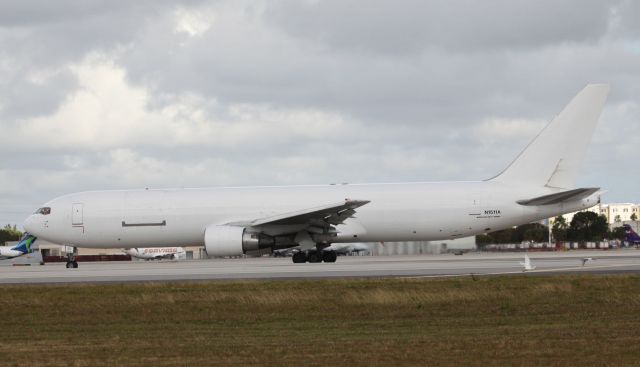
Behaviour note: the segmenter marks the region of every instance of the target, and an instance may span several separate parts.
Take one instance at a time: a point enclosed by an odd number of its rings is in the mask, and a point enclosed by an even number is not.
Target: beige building
[[[604,214],[607,218],[609,224],[632,221],[631,217],[634,213],[637,221],[640,219],[640,204],[626,203],[614,203],[610,204],[606,204],[601,206],[601,214]]]
[[[622,223],[632,221],[631,217],[635,213],[636,220],[640,220],[640,204],[626,203],[620,203],[602,204],[602,203],[582,211],[591,211],[600,215],[604,215],[607,219],[608,224]],[[574,212],[563,215],[565,220],[569,225],[574,215],[579,212]],[[552,225],[555,219],[550,217],[549,222]]]

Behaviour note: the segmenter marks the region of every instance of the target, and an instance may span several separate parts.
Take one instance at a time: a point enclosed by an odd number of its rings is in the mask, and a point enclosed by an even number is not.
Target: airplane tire
[[[307,259],[309,263],[318,263],[322,262],[322,254],[317,251],[310,251],[307,256]]]
[[[305,263],[307,260],[306,254],[303,252],[298,252],[294,254],[293,255],[292,257],[293,263]]]
[[[331,263],[336,262],[337,258],[337,255],[335,251],[324,251],[322,255],[322,258],[325,263]]]
[[[73,262],[69,261],[66,263],[66,268],[70,269],[73,268]]]
[[[73,261],[73,268],[78,268],[78,264],[77,261]]]

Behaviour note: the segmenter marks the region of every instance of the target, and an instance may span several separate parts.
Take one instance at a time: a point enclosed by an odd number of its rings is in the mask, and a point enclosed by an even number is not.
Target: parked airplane
[[[45,204],[26,220],[24,227],[31,233],[52,242],[80,247],[121,248],[156,246],[204,246],[209,256],[232,256],[263,248],[279,249],[297,246],[302,249],[293,256],[293,262],[336,262],[336,252],[324,250],[333,243],[393,241],[424,241],[454,239],[507,228],[591,207],[599,201],[599,188],[575,188],[576,177],[610,88],[606,85],[593,84],[584,87],[503,172],[488,180],[467,182],[355,184],[304,186],[248,187],[193,189],[94,191],[71,194],[57,198]],[[470,155],[474,147],[466,147]]]
[[[369,246],[364,243],[332,243],[331,245],[322,250],[327,251],[334,251],[340,255],[347,255],[353,253],[369,252],[370,250]]]
[[[18,243],[13,246],[0,246],[0,260],[8,259],[13,258],[27,254],[33,253],[33,245],[37,238],[29,233],[25,233]]]
[[[524,261],[519,263],[522,267],[523,265],[523,272],[528,271],[535,270],[536,266],[533,266],[529,257],[528,258],[528,254],[525,254]]]
[[[623,225],[623,226],[625,230],[625,241],[630,245],[640,245],[640,236],[634,231],[633,230],[630,225],[626,224]]]
[[[181,260],[186,259],[186,251],[181,247],[171,247],[167,248],[157,247],[152,248],[133,248],[125,250],[126,253],[131,256],[139,259],[150,260],[173,259],[177,260]]]

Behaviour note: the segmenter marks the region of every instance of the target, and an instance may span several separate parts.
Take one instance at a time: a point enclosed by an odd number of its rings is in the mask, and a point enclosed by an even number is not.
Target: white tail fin
[[[578,171],[598,121],[609,91],[609,86],[604,84],[589,84],[573,98],[570,102],[538,135],[502,173],[492,179],[497,181],[508,182],[523,182],[543,186],[566,189],[574,188]]]

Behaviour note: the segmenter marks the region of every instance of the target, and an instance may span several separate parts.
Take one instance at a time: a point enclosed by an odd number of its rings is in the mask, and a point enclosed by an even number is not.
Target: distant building
[[[45,240],[39,239],[36,242],[37,248],[42,252],[43,256],[65,256],[67,250],[71,251],[72,248],[57,244]],[[110,248],[102,249],[77,247],[77,255],[117,255],[124,254],[124,249],[120,248]],[[186,254],[187,260],[196,259],[202,259],[207,258],[204,247],[193,246],[189,247],[184,247]],[[10,241],[6,243],[7,246],[18,244],[18,241]]]
[[[378,242],[369,244],[371,250],[370,255],[375,256],[412,255],[431,254],[439,254],[446,253],[453,250],[465,250],[467,251],[476,249],[475,240],[475,236],[465,237],[466,238],[451,239],[439,241],[415,241],[393,242]]]
[[[616,203],[604,204],[600,203],[590,208],[581,211],[588,211],[594,212],[600,215],[604,215],[607,219],[607,224],[612,225],[618,223],[628,222],[632,221],[631,217],[634,213],[636,216],[636,220],[640,220],[640,204],[628,203]],[[563,216],[568,225],[576,213],[580,212],[580,211],[569,213],[563,215]],[[555,218],[550,218],[549,221],[552,226]]]
[[[632,221],[631,216],[635,213],[636,220],[640,219],[640,204],[624,203],[613,203],[611,204],[601,205],[601,214],[606,216],[609,224],[613,224],[617,222],[621,222]]]
[[[110,255],[123,254],[125,249],[119,248],[109,248],[105,249],[87,248],[78,248],[77,251],[78,255]],[[207,258],[207,257],[203,247],[192,246],[190,247],[184,247],[186,254],[186,259],[190,260]],[[61,255],[64,255],[64,249],[61,249]]]

